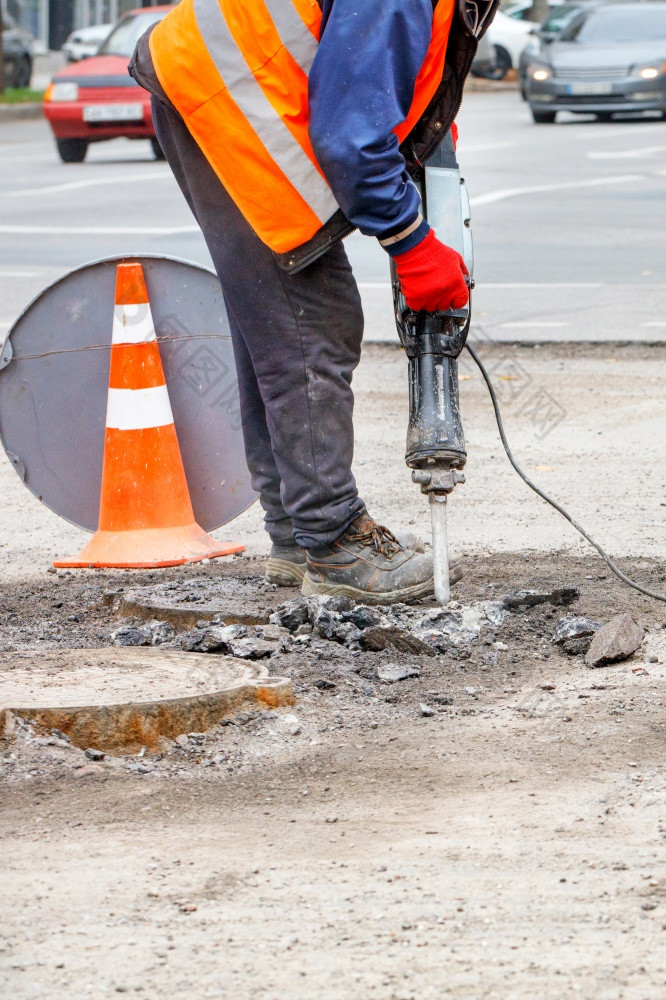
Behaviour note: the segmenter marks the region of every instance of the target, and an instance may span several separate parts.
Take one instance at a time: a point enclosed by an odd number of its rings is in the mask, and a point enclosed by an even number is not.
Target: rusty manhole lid
[[[258,581],[245,581],[237,579],[220,578],[212,580],[198,580],[170,582],[153,586],[138,587],[123,593],[118,610],[122,616],[164,620],[180,626],[192,626],[201,620],[209,620],[218,617],[226,624],[244,624],[249,625],[266,624],[277,603],[275,588]],[[285,600],[281,594],[279,600]]]
[[[65,733],[75,745],[85,748],[91,746],[104,750],[120,750],[140,746],[152,747],[163,737],[173,738],[183,732],[208,730],[250,702],[269,708],[293,703],[292,681],[281,677],[269,677],[265,666],[228,657],[147,649],[118,648],[33,651],[5,653],[0,671],[0,734],[3,728],[2,713],[6,719],[13,714],[36,722],[45,729],[56,728]]]

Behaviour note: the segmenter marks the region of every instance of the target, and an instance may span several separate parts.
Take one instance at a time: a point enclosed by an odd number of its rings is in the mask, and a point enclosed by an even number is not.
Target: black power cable
[[[562,515],[586,540],[600,555],[613,573],[624,583],[643,594],[659,601],[666,601],[666,595],[655,592],[634,581],[619,569],[599,544],[581,527],[565,509],[530,480],[520,467],[513,456],[505,433],[497,397],[488,372],[473,348],[467,343],[466,348],[479,369],[489,391],[502,444],[512,466],[521,479],[538,495]]]

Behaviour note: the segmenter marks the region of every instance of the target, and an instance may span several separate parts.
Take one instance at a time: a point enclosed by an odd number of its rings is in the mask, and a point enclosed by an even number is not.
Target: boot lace
[[[402,551],[402,547],[393,533],[387,528],[373,521],[366,520],[362,528],[360,524],[358,529],[350,528],[346,534],[347,540],[352,543],[357,543],[372,548],[381,555],[390,560],[398,552]]]

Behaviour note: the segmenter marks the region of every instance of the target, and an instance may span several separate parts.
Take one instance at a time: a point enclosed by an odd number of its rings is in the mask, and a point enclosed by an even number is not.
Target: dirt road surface
[[[661,1000],[666,994],[666,704],[666,608],[623,587],[562,521],[520,483],[503,458],[482,382],[468,363],[462,365],[463,414],[469,450],[468,481],[451,499],[452,547],[465,556],[466,576],[454,596],[464,606],[529,589],[578,588],[578,597],[566,609],[549,602],[516,611],[467,646],[431,656],[388,650],[351,655],[346,647],[319,639],[269,658],[269,671],[293,678],[296,706],[275,712],[249,712],[205,734],[187,734],[156,751],[94,760],[59,736],[19,725],[10,741],[0,745],[0,993],[15,1000],[133,995],[147,998],[457,1000]],[[664,433],[666,406],[663,347],[542,347],[538,350],[481,345],[503,394],[508,434],[527,470],[587,525],[632,574],[664,591]],[[104,591],[135,587],[138,576],[118,572],[48,573],[51,558],[76,551],[84,537],[40,507],[3,460],[0,483],[3,510],[0,651],[107,646],[120,622]],[[426,507],[401,464],[406,410],[403,358],[396,349],[372,347],[366,351],[357,380],[357,475],[371,512],[390,524],[427,532]],[[626,610],[647,630],[644,644],[630,660],[593,670],[551,642],[556,623],[568,613],[605,621]],[[248,541],[248,556],[225,563],[146,574],[138,582],[241,577],[260,586],[264,545],[257,507],[218,534]],[[381,682],[378,666],[412,666],[415,676],[396,683]],[[296,593],[276,591],[266,596],[271,608]]]

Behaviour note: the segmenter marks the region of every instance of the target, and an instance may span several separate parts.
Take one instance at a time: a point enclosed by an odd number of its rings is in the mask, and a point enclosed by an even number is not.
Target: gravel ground
[[[582,550],[570,529],[521,486],[501,455],[480,380],[464,366],[463,410],[470,452],[468,484],[454,494],[450,519],[454,548],[465,555],[465,580],[454,589],[462,608],[530,589],[578,588],[578,595],[567,608],[546,603],[515,611],[468,643],[431,656],[388,650],[361,653],[319,638],[269,658],[269,671],[292,677],[298,702],[288,710],[246,713],[206,734],[185,734],[155,751],[95,759],[54,733],[43,734],[19,724],[12,741],[0,746],[0,831],[3,865],[0,911],[0,987],[11,998],[105,996],[264,998],[461,998],[661,1000],[666,990],[665,739],[666,610],[620,585],[597,557]],[[661,349],[586,348],[513,351],[484,346],[505,393],[508,428],[519,458],[621,558],[623,569],[663,589],[663,435],[665,399]],[[34,502],[5,463],[0,468],[0,495],[11,514],[3,529],[0,651],[107,646],[119,625],[117,593],[144,583],[199,581],[206,592],[217,577],[245,580],[269,611],[296,592],[267,590],[261,583],[263,542],[256,508],[234,523],[233,534],[247,539],[249,555],[221,563],[140,575],[117,572],[51,573],[45,569],[56,552],[73,552],[81,537]],[[426,532],[425,507],[396,457],[405,422],[404,361],[396,350],[367,350],[357,381],[357,476],[375,515]],[[647,631],[643,646],[630,660],[592,670],[551,641],[563,615],[584,615],[601,623],[626,610]],[[522,382],[557,399],[565,415],[548,433],[524,411],[516,390]],[[414,675],[393,684],[379,679],[389,663]]]

